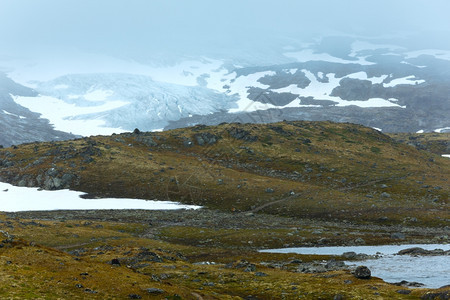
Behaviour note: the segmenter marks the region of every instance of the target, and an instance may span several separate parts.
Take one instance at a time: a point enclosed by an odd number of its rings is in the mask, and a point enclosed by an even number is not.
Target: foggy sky
[[[398,35],[404,32],[422,34],[414,39],[416,46],[427,48],[434,46],[450,47],[449,37],[450,25],[450,0],[311,0],[307,1],[299,0],[188,0],[0,0],[0,54],[17,55],[22,54],[37,55],[41,51],[47,51],[61,47],[70,47],[87,51],[134,57],[157,52],[184,51],[198,54],[209,48],[234,49],[245,43],[269,47],[272,39],[290,39],[300,42],[325,34],[348,34],[362,36],[381,36]]]

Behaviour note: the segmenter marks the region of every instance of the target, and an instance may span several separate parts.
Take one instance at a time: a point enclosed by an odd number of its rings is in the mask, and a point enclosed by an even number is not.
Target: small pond
[[[371,270],[373,276],[381,278],[385,281],[393,283],[405,280],[411,282],[419,282],[430,288],[438,288],[442,286],[450,284],[450,256],[424,256],[394,255],[401,250],[414,247],[419,247],[428,250],[441,249],[446,250],[450,250],[450,244],[410,244],[406,245],[359,246],[327,247],[313,247],[273,249],[261,250],[261,252],[280,253],[315,254],[322,255],[341,255],[346,252],[353,252],[371,255],[377,254],[382,257],[375,259],[371,259],[360,261],[346,261],[345,263],[350,266],[365,265]]]

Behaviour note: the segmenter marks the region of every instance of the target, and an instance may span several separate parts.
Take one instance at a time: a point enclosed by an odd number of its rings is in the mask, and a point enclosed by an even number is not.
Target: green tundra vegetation
[[[259,253],[258,249],[291,246],[385,244],[419,242],[448,243],[450,160],[441,156],[446,150],[449,134],[386,135],[367,127],[343,123],[298,121],[269,124],[223,124],[216,126],[197,126],[163,132],[135,132],[57,142],[24,144],[0,150],[0,180],[18,185],[57,189],[66,188],[86,192],[88,197],[119,197],[166,200],[203,206],[201,210],[181,211],[69,211],[6,213],[0,216],[0,228],[5,236],[0,248],[1,283],[0,296],[11,299],[124,299],[128,298],[193,299],[409,299],[440,297],[449,291],[402,287],[386,283],[379,278],[357,279],[347,267],[310,272],[300,269],[309,263],[341,261],[344,257]]]

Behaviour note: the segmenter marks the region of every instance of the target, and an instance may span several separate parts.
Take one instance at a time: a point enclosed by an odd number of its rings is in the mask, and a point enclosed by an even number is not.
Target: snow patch
[[[388,87],[394,87],[398,85],[415,85],[420,84],[425,82],[425,80],[415,80],[416,77],[414,75],[410,75],[410,76],[399,78],[394,79],[389,82],[390,83],[383,83],[383,87],[387,88]]]
[[[18,187],[5,183],[0,182],[0,211],[8,212],[27,211],[67,210],[81,210],[120,209],[133,209],[156,210],[193,209],[197,209],[201,208],[200,206],[188,205],[183,205],[175,202],[122,198],[85,199],[79,197],[86,193],[68,190],[48,191],[41,191],[37,188]]]
[[[323,61],[335,63],[348,64],[372,65],[376,63],[366,61],[365,58],[359,57],[355,61],[338,58],[326,53],[316,53],[311,49],[306,49],[296,52],[287,52],[283,53],[284,56],[295,59],[299,62],[318,61]]]
[[[419,68],[425,68],[428,66],[421,66],[415,65],[411,63],[404,61],[403,61],[400,63],[409,65]]]
[[[125,131],[119,128],[114,128],[104,127],[105,121],[99,119],[89,120],[84,120],[76,119],[77,117],[88,114],[105,112],[114,109],[121,107],[129,103],[120,101],[110,101],[101,105],[85,107],[77,106],[73,104],[69,104],[59,99],[48,96],[29,97],[17,96],[13,96],[13,100],[18,104],[29,109],[34,112],[40,113],[42,117],[48,119],[55,129],[61,131],[70,132],[74,134],[86,136],[95,135],[110,135],[113,133],[120,133]]]
[[[283,70],[283,71],[292,75],[293,75],[299,70],[296,68],[292,69],[287,69]]]
[[[443,127],[445,128],[441,128],[434,130],[434,132],[439,133],[445,132],[446,131],[450,131],[450,127]]]
[[[367,80],[372,82],[372,84],[381,84],[387,77],[388,79],[388,75],[383,75],[379,77],[368,77],[367,73],[363,71],[355,73],[353,73],[346,76],[344,78],[358,79],[361,80]]]
[[[302,70],[311,82],[306,88],[300,88],[295,84],[290,85],[287,87],[272,90],[273,92],[282,93],[290,93],[305,97],[312,97],[316,100],[329,100],[337,103],[335,105],[340,107],[353,105],[366,108],[371,107],[403,107],[386,99],[378,98],[372,98],[367,100],[353,101],[344,100],[339,97],[331,96],[330,95],[335,87],[336,88],[342,78],[336,78],[335,73],[331,73],[324,75],[328,78],[328,82],[319,82],[314,74],[307,70]],[[350,74],[359,79],[367,76],[364,71],[356,73]],[[383,76],[379,77],[374,77],[373,81],[378,82],[384,78]]]
[[[247,89],[250,87],[256,87],[266,89],[270,87],[269,85],[265,85],[257,81],[265,76],[274,76],[276,73],[273,71],[267,71],[265,72],[258,72],[245,76],[240,76],[234,79],[233,83],[230,82],[230,90],[229,94],[232,95],[236,94],[239,96],[239,100],[237,102],[238,107],[229,110],[230,113],[245,111],[249,111],[253,106],[255,101],[248,99],[249,94]],[[234,76],[237,74],[233,72]]]
[[[3,113],[7,115],[9,115],[20,118],[21,119],[25,119],[26,117],[14,114],[4,110],[2,110]]]

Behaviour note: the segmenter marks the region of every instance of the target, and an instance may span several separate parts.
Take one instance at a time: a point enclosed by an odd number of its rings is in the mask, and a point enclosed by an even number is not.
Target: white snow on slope
[[[257,81],[265,76],[272,76],[277,73],[270,71],[265,72],[258,72],[245,76],[241,76],[234,79],[234,82],[230,83],[230,90],[229,94],[232,95],[236,94],[239,96],[239,100],[237,102],[238,108],[233,108],[228,111],[231,113],[235,112],[248,111],[255,103],[247,97],[249,96],[248,89],[250,87],[256,87],[266,89],[270,87]],[[237,74],[231,73],[235,76]]]
[[[365,41],[354,41],[351,46],[352,50],[351,54],[348,56],[355,57],[357,56],[359,51],[360,52],[366,50],[389,49],[387,50],[393,51],[404,50],[405,48],[399,46],[387,44],[375,44]]]
[[[87,199],[79,198],[86,193],[68,190],[48,191],[40,191],[36,188],[19,187],[0,182],[0,211],[10,212],[23,211],[69,210],[84,210],[91,209],[95,210],[102,209],[134,209],[157,210],[192,209],[199,209],[199,206],[187,205],[183,205],[175,202],[119,198]]]
[[[446,131],[450,131],[450,127],[443,127],[445,128],[441,128],[434,130],[434,132],[441,133]]]
[[[145,64],[130,60],[121,59],[104,55],[85,53],[69,50],[64,50],[60,56],[56,55],[51,57],[42,57],[38,60],[34,59],[30,60],[25,59],[17,60],[2,61],[2,67],[9,69],[8,76],[16,82],[29,87],[35,88],[39,82],[46,82],[65,75],[72,74],[122,73],[148,76],[157,81],[188,86],[195,86],[199,85],[197,78],[205,74],[211,74],[222,72],[223,61],[206,58],[200,58],[196,60],[190,60],[169,64]],[[58,85],[55,89],[66,89],[67,85]]]
[[[367,73],[362,71],[361,72],[353,73],[346,76],[344,78],[358,79],[361,80],[367,80],[372,82],[372,84],[381,84],[387,77],[388,79],[388,75],[383,75],[379,77],[368,77]]]
[[[337,78],[334,73],[325,74],[321,77],[328,77],[328,82],[319,82],[314,74],[306,69],[301,70],[311,82],[307,87],[301,88],[296,84],[292,84],[286,87],[270,90],[275,93],[289,93],[303,97],[312,97],[316,100],[328,100],[336,102],[335,106],[349,106],[353,105],[366,108],[373,107],[402,107],[395,103],[399,100],[392,98],[387,100],[380,98],[372,98],[367,100],[353,101],[344,100],[339,97],[334,96],[330,96],[334,88],[338,87],[340,81],[344,78],[351,78],[363,80],[368,80],[375,84],[382,82],[389,76],[385,75],[378,77],[368,77],[367,72],[359,72],[350,74],[342,78]],[[298,97],[285,106],[277,106],[270,103],[270,99],[264,103],[248,99],[248,87],[256,87],[266,89],[270,87],[257,81],[264,76],[272,76],[276,73],[271,71],[253,73],[246,76],[241,76],[233,80],[227,79],[226,84],[230,86],[230,94],[238,94],[240,98],[238,102],[238,108],[229,109],[229,113],[244,112],[253,112],[257,110],[266,110],[274,108],[280,109],[284,108],[321,107],[320,102],[316,105],[302,105]],[[234,72],[232,75],[237,76]]]
[[[87,120],[79,120],[75,118],[78,116],[95,113],[99,113],[104,112],[127,105],[129,103],[122,101],[110,101],[100,105],[94,106],[77,106],[74,104],[70,104],[53,97],[47,96],[29,97],[17,96],[11,95],[16,103],[29,109],[34,112],[40,113],[42,117],[48,119],[55,129],[61,131],[70,132],[74,134],[86,136],[95,135],[109,135],[113,133],[120,133],[125,131],[119,128],[114,128],[104,127],[105,121],[99,119]]]
[[[450,158],[450,154],[443,154],[442,157]]]
[[[13,116],[17,117],[21,119],[25,119],[26,117],[14,114],[4,110],[1,111],[4,113],[4,114]]]
[[[356,57],[359,59],[352,61],[354,60],[347,60],[340,58],[338,58],[326,53],[316,53],[311,49],[303,49],[305,50],[294,52],[287,52],[283,54],[287,57],[296,59],[298,62],[319,61],[323,61],[335,63],[349,64],[372,65],[376,63],[366,61],[364,57]]]
[[[414,75],[410,75],[410,76],[399,78],[394,79],[388,83],[383,83],[383,87],[387,88],[388,87],[394,87],[398,85],[413,85],[420,84],[425,82],[425,80],[415,80],[415,76]]]
[[[396,99],[391,99],[387,100],[380,98],[372,98],[367,100],[353,101],[344,100],[339,97],[334,96],[330,96],[334,88],[336,88],[342,78],[336,78],[334,73],[324,75],[328,78],[328,82],[324,83],[317,80],[313,73],[307,70],[302,70],[311,82],[306,88],[300,88],[295,84],[289,86],[284,88],[271,90],[274,92],[281,93],[290,93],[305,97],[312,97],[317,100],[328,100],[336,102],[336,106],[348,106],[355,105],[361,107],[402,107],[395,103]],[[363,77],[362,72],[351,74],[347,76],[352,76],[360,78]],[[383,77],[373,77],[375,82],[379,82],[384,78]]]

